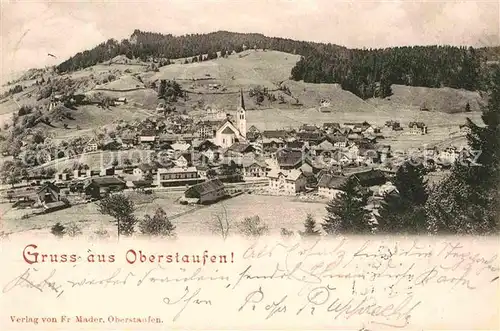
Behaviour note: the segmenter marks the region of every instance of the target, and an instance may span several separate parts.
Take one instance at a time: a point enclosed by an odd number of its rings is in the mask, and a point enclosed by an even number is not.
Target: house
[[[331,199],[337,198],[340,193],[342,193],[341,189],[342,185],[346,182],[348,178],[344,176],[337,176],[330,173],[324,173],[319,179],[317,187],[318,187],[318,195]]]
[[[232,145],[227,149],[226,153],[227,155],[242,156],[246,154],[255,152],[256,150],[251,144],[245,143],[239,143],[237,142]]]
[[[179,186],[192,185],[196,184],[205,180],[205,179],[200,177],[196,167],[186,167],[182,168],[178,167],[171,168],[160,168],[157,172],[156,185],[160,187],[166,187]]]
[[[323,126],[323,130],[328,134],[332,134],[340,130],[340,124],[338,123],[324,123]]]
[[[317,132],[303,131],[304,132],[299,132],[297,133],[297,137],[299,140],[308,142],[311,145],[315,145],[321,142],[324,137],[324,136],[321,132]]]
[[[327,140],[323,140],[320,144],[314,146],[313,145],[311,149],[314,155],[319,155],[325,152],[331,152],[335,150],[336,148],[331,142]]]
[[[120,105],[120,104],[122,105],[127,103],[127,99],[124,97],[120,97],[114,100],[114,102],[115,105]]]
[[[364,135],[373,135],[377,134],[381,132],[380,128],[377,128],[379,127],[372,125],[367,126],[369,127],[364,127],[364,130],[362,131]]]
[[[105,167],[101,168],[100,173],[99,171],[99,176],[114,176],[115,174],[115,167],[113,166],[108,166],[110,167]]]
[[[176,167],[181,167],[181,168],[185,167],[189,167],[192,166],[193,162],[192,161],[192,154],[190,153],[182,153],[175,158],[173,162]]]
[[[131,148],[137,144],[137,138],[135,133],[131,132],[125,132],[120,136],[122,144],[122,148]]]
[[[271,170],[268,174],[269,183],[269,187],[270,191],[276,194],[293,195],[300,192],[305,191],[307,182],[307,178],[305,176],[300,170],[295,169],[289,171],[275,170]]]
[[[351,175],[361,186],[366,187],[376,186],[381,185],[387,182],[387,178],[383,172],[379,170],[372,169],[367,171],[355,173]]]
[[[470,134],[471,132],[470,126],[466,124],[461,124],[463,125],[459,125],[460,132],[464,134]]]
[[[454,164],[456,160],[460,157],[460,153],[458,152],[456,148],[455,148],[450,147],[443,150],[439,153],[439,160],[442,164],[446,164],[446,163],[450,164]]]
[[[194,150],[202,152],[208,151],[212,151],[214,152],[218,150],[219,148],[213,141],[207,139],[194,141],[193,140],[192,145],[192,146]]]
[[[299,150],[281,149],[276,152],[276,158],[278,165],[280,169],[285,170],[298,169],[302,164],[306,157],[306,154]]]
[[[60,188],[55,185],[54,183],[50,182],[49,182],[45,184],[36,192],[38,204],[39,203],[43,205],[60,201],[61,196],[60,195]]]
[[[155,132],[153,131],[155,130],[149,130],[142,132],[139,136],[139,142],[140,144],[144,144],[152,146],[156,143],[157,137]]]
[[[270,169],[267,163],[263,160],[259,158],[249,157],[244,157],[242,161],[243,175],[245,177],[266,177],[269,170]]]
[[[394,185],[389,181],[387,181],[387,182],[379,187],[377,194],[378,196],[383,197],[388,194],[390,194],[394,192],[397,193],[397,189],[395,185]]]
[[[348,140],[347,136],[339,135],[330,135],[332,134],[328,135],[327,134],[326,139],[331,143],[332,143],[335,148],[345,148],[347,145],[349,140]]]
[[[218,179],[213,179],[200,183],[196,184],[190,187],[185,191],[184,196],[184,200],[189,202],[192,198],[198,203],[203,204],[207,204],[215,202],[220,200],[224,198],[228,195],[225,188],[224,184]]]
[[[95,138],[91,138],[87,143],[84,148],[84,152],[86,153],[93,152],[98,150],[98,146],[97,142]]]
[[[314,125],[304,124],[300,127],[299,128],[299,132],[318,132],[319,130],[320,129],[316,126]]]
[[[133,169],[132,175],[138,179],[141,180],[147,179],[151,179],[154,175],[155,174],[157,169],[156,166],[154,166],[150,164],[142,164]]]
[[[362,122],[347,122],[343,124],[343,126],[352,129],[350,130],[354,130],[354,128],[366,128],[370,126],[371,125],[367,122],[366,121]]]
[[[222,125],[224,121],[216,120],[209,120],[207,121],[202,121],[196,124],[196,131],[197,135],[201,138],[214,138],[218,127]]]
[[[57,172],[54,176],[55,183],[56,182],[63,182],[68,181],[71,179],[72,175],[71,173],[65,172]]]
[[[285,141],[279,138],[264,138],[262,142],[262,147],[264,151],[269,152],[274,152],[279,149],[284,147],[285,145]]]
[[[267,131],[263,131],[262,134],[263,139],[267,138],[268,139],[278,139],[282,141],[286,140],[288,137],[289,136],[287,131],[283,130],[265,130]]]
[[[93,178],[85,185],[84,190],[85,194],[95,199],[99,199],[110,193],[124,190],[126,187],[126,182],[121,179],[117,177],[111,176],[107,176],[105,177]]]
[[[73,177],[76,179],[81,179],[91,177],[91,170],[89,169],[75,169],[73,172]]]
[[[409,125],[409,130],[410,134],[418,134],[422,135],[427,134],[428,130],[427,129],[427,125],[426,125],[422,122],[410,122]]]
[[[228,148],[236,142],[246,142],[246,113],[243,94],[242,90],[240,90],[240,104],[237,110],[236,119],[234,124],[230,119],[226,119],[220,127],[216,130],[215,137],[215,143],[219,146],[224,148]]]

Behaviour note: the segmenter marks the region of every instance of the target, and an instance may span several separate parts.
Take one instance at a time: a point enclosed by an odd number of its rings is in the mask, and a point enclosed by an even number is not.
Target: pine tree
[[[437,233],[486,234],[498,232],[500,215],[500,191],[498,185],[500,178],[500,69],[498,66],[493,70],[489,84],[489,94],[488,105],[484,108],[482,117],[485,127],[478,126],[469,119],[467,120],[471,133],[467,135],[469,146],[474,153],[481,153],[475,162],[461,160],[454,165],[450,175],[441,182],[439,186],[435,187],[426,206],[426,210],[432,230]]]
[[[305,231],[302,232],[301,230],[300,235],[304,237],[309,236],[318,236],[320,235],[320,231],[316,229],[316,222],[311,214],[308,214],[304,223]]]
[[[424,207],[428,197],[426,180],[424,179],[425,169],[422,164],[415,165],[410,162],[406,162],[397,171],[394,182],[397,191],[391,192],[385,196],[381,206],[378,211],[379,215],[377,218],[377,231],[383,233],[410,234],[422,233],[426,231],[427,225]]]
[[[330,201],[326,207],[327,215],[322,226],[324,230],[327,234],[333,234],[346,233],[359,234],[370,233],[372,228],[369,222],[370,212],[365,209],[367,203],[368,195],[366,191],[358,184],[354,178],[350,177],[340,188],[342,192],[338,197]]]
[[[471,108],[469,102],[467,102],[465,106],[465,112],[470,112],[471,110]]]

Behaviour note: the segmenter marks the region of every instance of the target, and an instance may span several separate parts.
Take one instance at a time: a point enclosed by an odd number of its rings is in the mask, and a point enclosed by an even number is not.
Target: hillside
[[[400,85],[391,85],[393,93],[390,97],[382,99],[372,98],[367,101],[373,105],[383,109],[387,107],[391,108],[410,109],[418,110],[421,108],[426,108],[432,112],[459,113],[464,112],[468,102],[471,111],[480,111],[484,101],[479,92],[468,91],[460,89],[444,88],[413,87]]]

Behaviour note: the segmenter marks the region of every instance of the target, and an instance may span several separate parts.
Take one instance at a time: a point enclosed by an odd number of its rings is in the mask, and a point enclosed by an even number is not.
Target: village
[[[341,186],[350,177],[355,178],[361,186],[372,192],[371,208],[375,211],[381,199],[396,188],[390,181],[400,165],[409,160],[422,163],[431,174],[446,171],[457,160],[471,156],[467,149],[427,147],[410,151],[395,151],[384,139],[392,133],[402,133],[413,136],[428,135],[428,126],[422,122],[412,122],[404,129],[398,121],[388,121],[382,128],[367,122],[355,123],[342,123],[304,124],[298,127],[279,130],[260,130],[254,126],[247,127],[247,113],[243,91],[238,92],[239,105],[234,114],[207,109],[207,114],[196,122],[187,115],[167,117],[170,121],[149,120],[134,128],[129,127],[101,142],[93,138],[85,142],[80,155],[75,153],[48,161],[49,167],[42,164],[42,171],[32,172],[2,190],[2,200],[7,201],[16,209],[27,209],[31,211],[22,217],[27,218],[37,214],[49,213],[78,204],[91,203],[116,192],[131,191],[146,195],[161,191],[185,193],[176,203],[188,205],[207,205],[245,193],[267,196],[297,196],[300,200],[326,202],[339,195]],[[79,161],[79,157],[94,154],[100,156],[99,166],[90,166]],[[469,129],[465,124],[458,128],[459,134],[466,135]],[[158,104],[158,110],[166,109],[163,104]],[[113,102],[127,103],[125,98]]]

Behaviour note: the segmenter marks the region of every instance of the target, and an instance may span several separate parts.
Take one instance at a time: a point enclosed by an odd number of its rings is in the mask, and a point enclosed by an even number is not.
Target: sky
[[[453,45],[488,46],[500,44],[500,19],[499,0],[433,1],[405,0],[396,1],[344,0],[169,0],[160,1],[122,0],[94,1],[1,0],[0,27],[1,70],[2,82],[13,73],[30,68],[56,65],[78,52],[89,49],[110,38],[121,39],[129,37],[135,29],[178,35],[189,33],[205,33],[219,30],[262,33],[268,36],[332,43],[354,48],[373,48],[393,46],[449,44]],[[57,58],[50,57],[47,53],[54,54]]]

